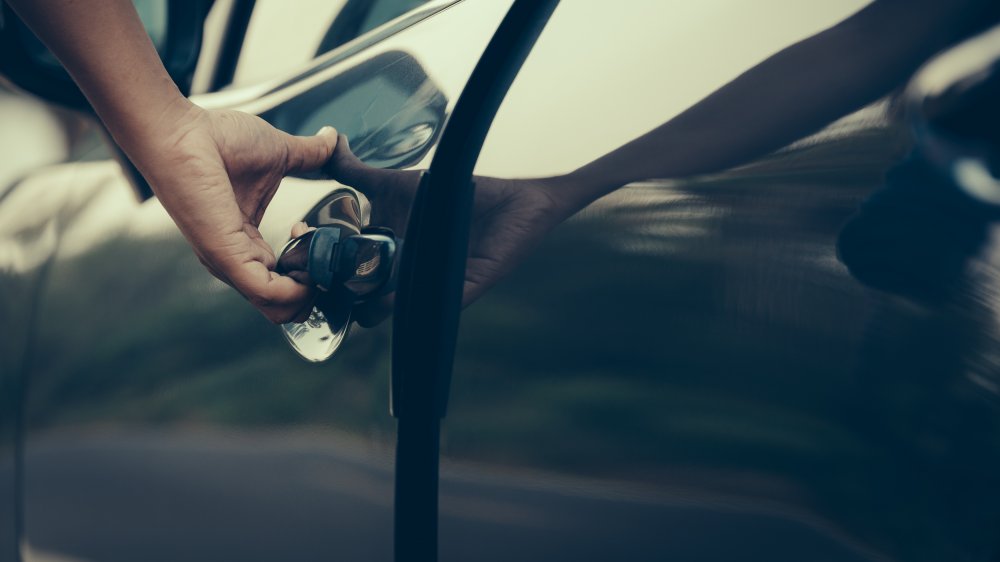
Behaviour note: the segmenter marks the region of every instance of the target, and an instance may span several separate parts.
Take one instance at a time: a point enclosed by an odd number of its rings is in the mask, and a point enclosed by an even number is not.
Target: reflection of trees
[[[995,507],[1000,501],[1000,450],[996,447],[1000,426],[997,379],[1000,375],[1000,365],[987,359],[997,346],[996,321],[995,267],[977,257],[987,245],[988,234],[999,213],[965,195],[950,181],[915,154],[889,173],[884,186],[869,198],[843,229],[838,240],[840,253],[855,278],[884,292],[869,312],[855,379],[844,398],[847,420],[880,454],[870,464],[890,468],[886,483],[868,498],[870,505],[891,502],[914,512],[933,514],[910,531],[927,535],[935,542],[958,546],[950,558],[959,557],[959,550],[988,552],[995,548],[1000,516]]]
[[[553,241],[498,291],[528,294],[506,329],[523,335],[514,346],[521,366],[493,372],[498,406],[470,401],[490,393],[457,375],[451,426],[484,421],[489,439],[476,454],[506,460],[526,453],[518,442],[496,450],[508,425],[524,428],[524,438],[546,445],[531,454],[556,466],[616,474],[639,472],[651,480],[668,480],[666,467],[698,467],[695,472],[737,471],[758,486],[769,478],[785,482],[785,500],[808,504],[893,555],[912,560],[954,559],[971,550],[990,548],[997,524],[998,467],[996,415],[984,392],[965,380],[970,361],[997,347],[995,337],[982,338],[995,313],[973,297],[955,310],[927,311],[903,299],[867,292],[836,259],[835,243],[842,224],[881,179],[890,159],[871,148],[888,146],[876,135],[808,148],[756,167],[691,182],[642,184],[608,198],[556,234]],[[466,333],[491,335],[466,344],[467,373],[480,372],[503,360],[503,339],[481,325]],[[459,450],[476,445],[453,437],[448,442]],[[717,490],[740,478],[730,472],[724,483],[712,482]],[[789,157],[797,166],[783,172],[780,159]],[[498,296],[486,297],[501,316]],[[492,348],[495,359],[483,360],[484,350]],[[467,328],[477,315],[469,313],[463,321]],[[517,393],[512,385],[533,388]]]
[[[871,450],[863,459],[882,482],[857,504],[873,517],[884,504],[920,517],[897,520],[901,532],[916,533],[927,537],[927,541],[956,549],[950,557],[957,557],[960,551],[987,551],[993,547],[1000,519],[996,506],[1000,504],[1000,452],[996,445],[1000,432],[995,391],[977,384],[970,360],[998,343],[985,325],[994,321],[994,313],[967,294],[942,307],[907,306],[888,298],[879,298],[869,315],[854,380],[843,397],[845,424],[864,437]],[[985,376],[997,377],[997,369]]]
[[[381,420],[385,402],[358,405],[358,392],[339,392],[332,389],[345,379],[365,394],[375,392],[366,373],[360,372],[368,360],[351,357],[352,370],[306,364],[291,354],[277,329],[253,311],[232,291],[209,279],[182,239],[115,240],[79,258],[56,263],[41,325],[44,339],[49,343],[35,360],[40,367],[32,382],[31,422],[38,426],[66,421],[131,421],[139,423],[178,423],[194,421],[241,424],[292,423],[305,419],[324,421],[361,416],[349,424],[364,426],[370,420]],[[380,335],[375,331],[360,336],[353,352],[371,355]],[[121,275],[121,263],[130,263],[129,275]]]

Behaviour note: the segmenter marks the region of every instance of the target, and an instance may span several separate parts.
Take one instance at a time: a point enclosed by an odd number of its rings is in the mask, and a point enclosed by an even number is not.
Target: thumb
[[[338,141],[338,133],[333,127],[325,126],[315,135],[310,137],[286,135],[286,142],[288,150],[288,162],[286,173],[298,173],[315,171],[319,169],[326,163],[333,153]]]
[[[340,135],[338,143],[325,168],[325,172],[333,179],[345,184],[363,191],[364,178],[370,174],[371,168],[365,164],[351,151],[350,144],[346,136]]]

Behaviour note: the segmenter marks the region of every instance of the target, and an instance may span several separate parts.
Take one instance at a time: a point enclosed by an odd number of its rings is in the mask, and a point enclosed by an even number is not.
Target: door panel
[[[557,228],[516,271],[464,312],[442,448],[447,460],[442,487],[442,560],[482,559],[668,560],[987,560],[997,545],[1000,450],[997,446],[996,364],[995,246],[967,259],[962,290],[935,307],[867,288],[838,260],[837,241],[845,224],[909,149],[906,129],[873,107],[777,154],[725,173],[686,180],[641,182],[621,189]],[[859,6],[841,3],[825,14],[779,2],[744,7],[719,2],[689,12],[654,8],[596,13],[571,2],[560,5],[511,91],[484,148],[477,174],[514,178],[569,172],[668,119],[772,52],[837,21]],[[739,43],[739,53],[708,48]],[[923,248],[903,245],[898,250],[918,254]]]
[[[26,406],[27,432],[25,493],[27,560],[43,561],[53,556],[86,561],[327,559],[384,560],[391,559],[393,422],[388,412],[388,327],[355,331],[335,359],[320,365],[304,363],[288,347],[281,334],[237,294],[205,272],[156,199],[137,205],[113,162],[100,162],[78,167],[70,178],[58,170],[36,176],[34,189],[79,202],[71,215],[74,227],[62,235],[43,294],[36,333],[46,344],[35,351]],[[281,128],[300,135],[312,119],[340,128],[368,146],[368,161],[385,166],[410,166],[429,157],[437,134],[421,136],[422,143],[400,142],[400,135],[424,123],[439,128],[505,9],[504,3],[490,3],[488,8],[450,8],[346,60],[303,75],[298,82],[250,100],[238,91],[232,97]],[[289,228],[339,184],[322,180],[286,179],[260,228],[273,247],[287,240]],[[466,49],[442,48],[440,38],[450,32]],[[367,98],[357,93],[371,83],[378,85]]]
[[[464,314],[443,446],[441,548],[444,560],[663,560],[949,560],[987,557],[1000,519],[994,383],[996,379],[995,262],[991,253],[971,261],[975,274],[953,304],[931,310],[863,287],[836,258],[835,243],[843,224],[905,150],[905,135],[890,123],[857,119],[792,150],[717,177],[630,185],[558,228],[519,269]],[[155,200],[138,206],[113,163],[103,162],[39,175],[34,189],[67,204],[45,212],[65,224],[42,292],[26,407],[26,559],[117,560],[390,559],[393,420],[388,415],[388,327],[356,331],[332,362],[314,366],[297,360],[274,328],[233,292],[205,272]],[[569,171],[667,119],[768,54],[847,15],[859,1],[810,6],[777,1],[764,7],[718,2],[701,11],[654,2],[598,12],[568,1],[557,11],[497,118],[476,173],[518,178]],[[382,148],[414,125],[444,122],[479,54],[509,3],[469,0],[278,91],[232,98],[292,133],[307,134],[321,121],[370,140],[370,161],[391,167],[427,164],[436,136],[411,159]],[[261,227],[272,246],[335,184],[316,180],[288,180]],[[379,84],[369,113],[338,103],[352,70],[361,69],[351,84]],[[733,33],[743,33],[738,54],[717,51]],[[738,30],[712,25],[713,19],[739,22]]]

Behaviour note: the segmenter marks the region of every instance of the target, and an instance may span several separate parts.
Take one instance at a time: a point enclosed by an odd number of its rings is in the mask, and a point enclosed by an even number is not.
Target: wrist
[[[549,177],[541,180],[543,186],[555,204],[557,212],[563,220],[573,215],[604,195],[615,190],[618,186],[607,188],[599,182],[595,182],[593,177],[579,171],[575,171],[565,175]]]
[[[105,121],[108,132],[125,157],[145,181],[145,185],[161,202],[184,232],[189,234],[183,223],[183,214],[177,214],[170,209],[184,203],[175,200],[174,194],[185,192],[177,181],[179,172],[195,154],[208,154],[203,145],[200,149],[191,140],[205,135],[191,135],[196,128],[205,128],[203,124],[206,120],[198,117],[207,112],[180,95],[176,102],[163,105],[150,111],[147,119],[134,119],[127,122],[117,121],[113,124]],[[135,173],[126,168],[126,175]]]
[[[154,147],[161,148],[168,143],[176,143],[177,137],[195,126],[200,121],[200,117],[205,111],[175,91],[176,96],[166,91],[156,100],[127,112],[121,112],[109,117],[101,116],[109,131],[121,147],[131,156],[133,151],[142,151],[144,147]]]

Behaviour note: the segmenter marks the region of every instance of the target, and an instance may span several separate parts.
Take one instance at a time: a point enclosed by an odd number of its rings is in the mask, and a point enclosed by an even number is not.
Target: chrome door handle
[[[303,322],[290,322],[282,325],[282,331],[291,347],[303,358],[314,363],[328,359],[339,349],[350,329],[352,312],[355,306],[395,291],[396,263],[402,243],[388,228],[372,227],[365,225],[368,213],[362,212],[364,198],[353,190],[339,189],[329,195],[307,215],[306,222],[315,228],[288,242],[279,254],[275,272],[291,277],[300,283],[316,287],[319,292],[309,317]]]

